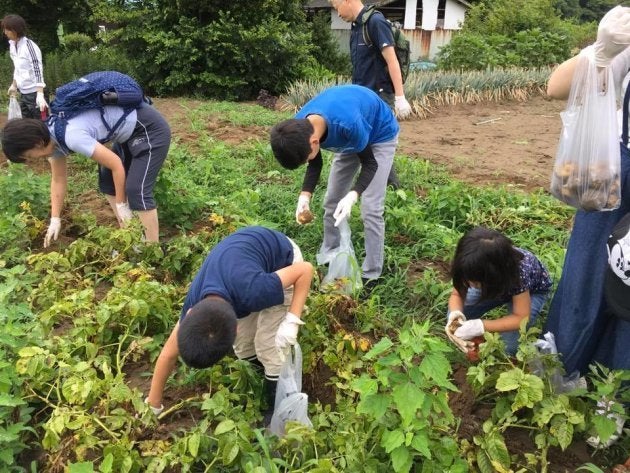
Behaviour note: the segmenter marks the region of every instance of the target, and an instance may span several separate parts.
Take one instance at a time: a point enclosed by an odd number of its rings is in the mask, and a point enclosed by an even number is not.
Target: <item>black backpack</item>
[[[402,25],[397,22],[391,22],[390,20],[386,19],[391,29],[394,41],[394,50],[399,63],[402,77],[402,82],[405,82],[409,72],[410,64],[410,57],[411,53],[409,40],[404,35],[402,32]],[[370,17],[377,11],[374,5],[370,5],[362,15],[363,34],[363,38],[367,46],[372,47],[372,42],[368,30],[367,23]]]

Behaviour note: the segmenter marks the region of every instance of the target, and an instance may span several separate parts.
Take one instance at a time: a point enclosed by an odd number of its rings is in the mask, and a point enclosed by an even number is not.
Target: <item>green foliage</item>
[[[585,392],[577,388],[567,392],[558,382],[557,374],[561,364],[556,354],[541,354],[533,343],[540,330],[532,329],[526,332],[522,327],[516,359],[505,356],[503,343],[498,334],[485,333],[485,343],[480,345],[480,362],[468,369],[468,378],[477,393],[493,396],[495,403],[491,417],[483,425],[484,435],[474,436],[474,443],[478,446],[477,462],[482,472],[499,471],[508,472],[513,462],[504,440],[506,428],[515,427],[530,429],[536,445],[541,453],[537,471],[548,472],[548,452],[551,447],[560,447],[563,451],[570,445],[577,433],[585,431],[588,406],[578,397]]]
[[[536,29],[551,32],[557,27],[560,21],[554,6],[554,0],[498,0],[490,2],[480,2],[468,10],[466,14],[466,20],[463,25],[463,31],[469,33],[510,36],[518,32]]]
[[[429,323],[413,324],[401,331],[396,344],[387,337],[381,339],[363,358],[371,367],[350,385],[360,396],[357,412],[365,414],[373,425],[374,436],[380,439],[379,446],[390,456],[393,472],[409,472],[415,462],[420,462],[426,472],[455,471],[467,471],[466,463],[459,459],[458,445],[443,435],[454,426],[454,419],[447,402],[447,392],[456,390],[449,380],[450,366],[446,356],[451,350],[443,341],[429,335]]]
[[[311,33],[313,47],[313,55],[317,62],[335,75],[350,75],[352,68],[349,54],[341,52],[338,41],[332,34],[330,26],[330,13],[327,11],[322,11],[315,14],[309,24]],[[306,77],[312,77],[312,74],[305,74]]]
[[[168,2],[163,5],[147,5],[142,15],[129,15],[125,28],[108,36],[108,43],[123,48],[136,62],[135,70],[143,84],[156,94],[170,94],[211,96],[217,98],[246,99],[256,97],[261,88],[278,95],[293,80],[299,78],[304,65],[311,59],[310,34],[300,2],[284,0],[273,0],[243,9],[236,3],[229,4],[229,10],[223,2],[201,2],[199,11],[192,5]]]
[[[565,60],[571,55],[572,49],[582,39],[573,23],[562,21],[556,10],[554,0],[517,1],[501,0],[494,2],[479,2],[468,10],[462,31],[453,37],[452,41],[441,49],[437,56],[438,67],[446,69],[482,70],[488,68],[513,66],[526,67],[538,67],[556,64]]]
[[[63,36],[64,42],[64,49],[67,51],[87,51],[94,46],[94,40],[89,36],[85,34],[81,33],[70,33]]]
[[[439,67],[445,69],[483,70],[488,68],[513,66],[522,67],[541,67],[556,64],[567,58],[570,53],[570,46],[565,35],[552,31],[544,31],[539,28],[519,31],[508,36],[502,34],[464,33],[455,35],[451,42],[443,47],[438,54],[436,59]]]
[[[76,79],[88,73],[101,70],[115,70],[132,75],[134,75],[130,59],[127,58],[123,50],[112,48],[100,47],[94,51],[78,48],[69,52],[64,50],[59,50],[55,52],[46,54],[44,58],[44,73],[48,90],[52,92],[61,85]]]

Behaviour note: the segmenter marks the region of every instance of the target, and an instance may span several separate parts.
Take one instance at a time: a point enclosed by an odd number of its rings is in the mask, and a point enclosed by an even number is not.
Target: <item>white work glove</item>
[[[162,412],[164,409],[164,405],[162,404],[157,408],[152,406],[149,402],[149,398],[147,396],[144,401],[150,408],[154,415],[157,416],[162,413]]]
[[[594,44],[595,61],[596,65],[601,67],[608,66],[613,58],[625,49],[630,43],[630,8],[618,5],[610,10],[602,19],[599,24],[597,38]]]
[[[299,195],[299,196],[295,214],[295,218],[297,223],[301,225],[302,225],[298,217],[302,212],[310,210],[310,206],[309,205],[310,201],[310,197],[306,195],[302,194]]]
[[[37,92],[36,97],[36,104],[40,111],[41,112],[46,111],[44,110],[48,109],[48,105],[44,97],[44,96],[43,92]]]
[[[463,353],[467,353],[470,348],[472,348],[473,344],[472,342],[464,340],[454,335],[458,325],[466,321],[466,316],[460,311],[456,310],[449,313],[445,327],[445,332],[447,336]],[[455,322],[459,322],[453,326],[454,322]]]
[[[48,229],[46,235],[44,239],[44,248],[47,248],[53,240],[57,240],[60,231],[61,225],[61,219],[58,217],[51,217]]]
[[[133,218],[133,215],[131,210],[127,202],[122,202],[124,203],[116,203],[116,209],[118,217],[123,223]]]
[[[300,318],[291,312],[287,312],[284,319],[280,324],[275,337],[275,341],[276,347],[282,358],[284,361],[284,355],[285,349],[289,348],[290,345],[294,345],[297,341],[297,337],[299,326],[305,324]]]
[[[350,191],[345,197],[340,200],[333,215],[335,222],[334,226],[336,227],[346,218],[350,216],[352,207],[358,200],[358,193],[355,191]]]
[[[395,111],[397,118],[401,119],[405,119],[412,113],[412,109],[410,104],[406,99],[404,95],[402,96],[395,96]]]
[[[12,83],[10,87],[8,88],[8,92],[7,90],[9,96],[13,96],[17,95],[17,92],[18,90],[16,85]]]
[[[454,335],[464,340],[469,340],[478,336],[483,335],[485,331],[482,319],[474,319],[472,320],[464,321],[460,327],[455,331]]]

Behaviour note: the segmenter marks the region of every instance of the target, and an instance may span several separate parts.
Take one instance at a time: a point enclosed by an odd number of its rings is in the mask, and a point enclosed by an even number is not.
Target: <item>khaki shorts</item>
[[[279,376],[282,363],[275,345],[275,335],[290,306],[293,295],[293,287],[284,289],[284,304],[273,306],[251,314],[237,321],[237,333],[233,348],[236,355],[239,359],[251,359],[255,357],[261,362],[264,368],[266,378],[276,380]],[[293,263],[303,262],[303,257],[301,251],[294,241],[287,237],[293,246],[294,256]]]

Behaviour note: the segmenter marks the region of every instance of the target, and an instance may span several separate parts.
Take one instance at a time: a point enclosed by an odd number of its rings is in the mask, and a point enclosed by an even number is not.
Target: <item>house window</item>
[[[404,24],[404,17],[406,0],[398,0],[379,7],[378,6],[378,10],[381,11],[386,18],[393,22],[399,22],[400,24]]]
[[[446,1],[447,0],[439,0],[438,5],[437,19],[439,20],[443,20],[445,19]]]

